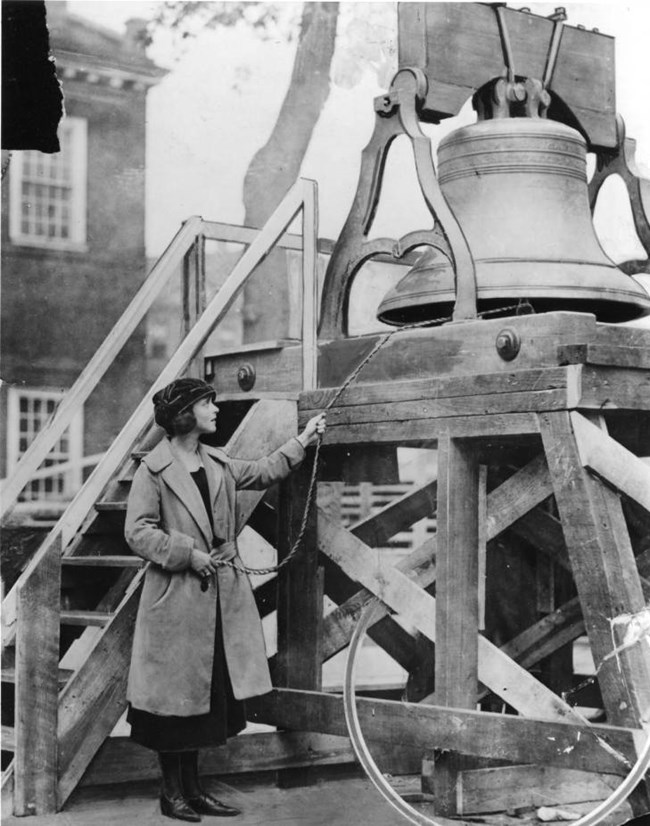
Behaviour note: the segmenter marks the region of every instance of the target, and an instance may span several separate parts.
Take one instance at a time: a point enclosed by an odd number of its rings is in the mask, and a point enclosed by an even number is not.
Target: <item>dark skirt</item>
[[[215,635],[214,661],[212,675],[210,711],[205,714],[186,717],[176,716],[162,716],[129,706],[127,720],[131,725],[131,738],[140,745],[159,752],[190,751],[205,747],[221,745],[245,728],[246,722],[244,702],[234,697],[225,657],[220,608],[217,604],[217,617]]]

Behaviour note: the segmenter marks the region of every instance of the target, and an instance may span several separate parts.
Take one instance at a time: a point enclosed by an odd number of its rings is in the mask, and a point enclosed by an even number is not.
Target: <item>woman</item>
[[[287,476],[304,458],[305,450],[325,429],[324,415],[314,417],[301,433],[267,457],[254,462],[232,459],[220,450],[201,444],[200,436],[215,433],[218,410],[213,386],[195,378],[178,379],[153,396],[155,420],[168,434],[142,461],[135,475],[128,502],[125,537],[133,552],[149,561],[137,615],[127,695],[132,739],[158,752],[162,771],[161,812],[169,817],[198,823],[202,814],[229,816],[240,814],[202,789],[198,775],[198,748],[222,744],[245,727],[243,699],[270,691],[271,685],[261,625],[248,576],[216,562],[237,559],[235,489],[263,489]]]

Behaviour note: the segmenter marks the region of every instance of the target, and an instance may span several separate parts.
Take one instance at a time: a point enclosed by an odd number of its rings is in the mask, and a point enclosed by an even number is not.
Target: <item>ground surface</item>
[[[408,822],[395,812],[366,779],[354,777],[321,780],[315,784],[286,789],[277,788],[272,778],[239,778],[231,778],[227,784],[212,779],[206,784],[226,802],[242,809],[242,816],[227,819],[204,817],[204,824],[230,823],[234,826],[361,826],[401,826]],[[121,826],[168,826],[173,822],[160,814],[157,798],[157,784],[151,782],[81,790],[73,795],[64,811],[56,815],[28,818],[2,817],[2,826]],[[484,823],[488,826],[532,826],[540,823],[533,810],[516,817],[497,815],[469,818],[465,820],[438,820],[442,826],[458,826]],[[631,816],[626,805],[621,813],[607,819],[602,826],[618,826]],[[561,807],[585,812],[594,807],[587,803],[579,807]]]

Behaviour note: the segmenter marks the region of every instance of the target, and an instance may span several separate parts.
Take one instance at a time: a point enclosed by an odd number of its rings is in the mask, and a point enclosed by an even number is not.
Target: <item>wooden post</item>
[[[203,312],[206,306],[205,257],[205,238],[204,234],[198,234],[195,242],[184,257],[182,272],[182,338],[187,335]],[[187,370],[188,374],[198,377],[202,377],[203,361],[202,351],[197,351]]]
[[[479,506],[479,468],[474,449],[467,443],[445,435],[439,439],[436,577],[436,639],[435,696],[437,704],[462,708],[474,709],[477,701],[478,677],[478,635],[479,613],[478,584]],[[460,754],[437,755],[433,775],[433,788],[436,804],[436,814],[449,815],[457,813],[456,785],[459,771],[467,766],[467,759]],[[423,775],[423,787],[430,790],[430,778]]]
[[[323,569],[318,563],[316,503],[314,501],[302,544],[296,556],[278,575],[277,616],[277,629],[278,649],[274,682],[277,686],[315,690],[321,690],[322,683]],[[280,539],[278,553],[280,561],[287,556],[300,530],[315,453],[311,449],[302,465],[282,486],[280,500]],[[282,786],[300,785],[310,782],[309,768],[303,769],[290,769],[278,772],[278,783]]]
[[[650,657],[647,646],[637,644],[622,650],[615,650],[622,642],[622,633],[617,640],[614,624],[616,618],[644,610],[645,602],[637,568],[618,494],[583,468],[568,412],[540,414],[541,432],[575,581],[598,675],[598,679],[609,723],[637,728],[650,703]]]
[[[57,760],[58,678],[60,624],[61,542],[53,543],[39,565],[21,585],[17,593],[17,623],[15,675],[15,731],[16,745],[14,779],[14,814],[18,816],[48,814],[57,812]]]
[[[303,223],[302,286],[302,352],[303,390],[315,389],[317,382],[317,366],[318,284],[317,254],[318,248],[318,215],[317,182],[306,180],[303,185],[303,198],[302,217]]]

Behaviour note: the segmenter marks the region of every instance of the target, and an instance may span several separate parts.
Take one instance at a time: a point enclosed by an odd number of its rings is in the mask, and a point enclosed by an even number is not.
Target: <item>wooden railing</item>
[[[21,492],[45,459],[50,451],[61,437],[75,415],[86,401],[146,314],[193,244],[202,224],[202,218],[194,216],[185,222],[146,279],[123,314],[59,404],[53,417],[39,433],[17,464],[13,472],[5,481],[0,492],[1,501],[0,520],[12,509]]]
[[[316,289],[317,186],[314,181],[299,179],[289,191],[262,229],[258,231],[224,283],[174,353],[119,434],[3,601],[4,646],[11,643],[15,634],[17,590],[47,556],[51,547],[60,541],[63,552],[81,526],[103,490],[124,459],[133,449],[142,432],[152,421],[152,395],[183,372],[229,309],[255,268],[278,243],[288,227],[301,212],[303,220],[302,248],[303,260],[303,387],[314,388],[316,381]],[[161,288],[157,279],[167,278],[174,265],[178,265],[204,227],[202,219],[190,219],[183,227],[154,269],[132,303],[111,333],[91,362],[103,374],[123,344],[139,322]],[[92,380],[87,367],[64,399],[57,413],[31,447],[38,445],[24,455],[13,477],[8,480],[7,488],[15,498],[40,464],[97,382]],[[118,329],[123,322],[125,329]]]

